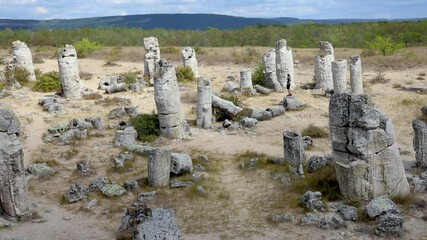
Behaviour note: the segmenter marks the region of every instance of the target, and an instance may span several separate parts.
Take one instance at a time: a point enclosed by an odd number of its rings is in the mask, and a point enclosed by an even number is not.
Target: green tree
[[[381,52],[383,56],[390,55],[394,53],[400,49],[404,47],[404,43],[396,42],[395,42],[389,37],[385,37],[378,35],[377,35],[374,41],[368,43],[369,48],[380,51]]]

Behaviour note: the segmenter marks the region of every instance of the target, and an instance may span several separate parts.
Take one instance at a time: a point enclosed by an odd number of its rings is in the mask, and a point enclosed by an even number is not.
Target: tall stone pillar
[[[156,67],[157,76],[154,80],[154,94],[156,106],[157,109],[162,136],[171,139],[180,139],[188,137],[190,130],[188,125],[184,117],[184,114],[182,110],[180,95],[175,69],[172,64],[164,59],[162,59]]]
[[[347,92],[347,60],[344,60],[340,59],[342,60],[337,60],[332,62],[332,71],[333,79],[334,93],[337,94],[343,93]]]
[[[14,63],[15,67],[25,69],[29,74],[28,80],[31,81],[36,81],[36,77],[35,75],[31,52],[26,43],[22,42],[18,40],[19,41],[14,41],[12,44],[12,56],[14,60]]]
[[[287,41],[284,39],[282,39],[276,42],[276,69],[277,79],[283,88],[285,88],[287,83],[287,74],[290,74],[291,78],[291,89],[294,89],[295,85],[294,66],[292,53],[292,49],[287,47]]]
[[[279,92],[283,91],[283,89],[277,79],[276,66],[276,53],[275,49],[273,49],[263,54],[262,59],[264,71],[264,82],[266,87],[272,89],[274,89],[274,91]]]
[[[193,72],[195,77],[197,78],[199,77],[198,68],[198,63],[196,57],[196,53],[194,49],[188,46],[185,46],[181,51],[183,61],[183,65],[191,68]]]
[[[11,110],[0,107],[0,215],[13,220],[30,212],[30,209],[26,185],[25,172],[23,161],[23,150],[19,138],[20,124],[18,119],[14,113]]]
[[[153,84],[156,64],[160,61],[160,50],[159,46],[158,39],[154,37],[147,37],[149,38],[144,38],[144,47],[146,54],[145,53],[144,69],[144,73],[149,76],[150,82],[150,84]]]
[[[246,92],[251,93],[253,89],[252,80],[252,78],[251,69],[244,69],[240,71],[240,90],[242,93]]]
[[[305,162],[305,152],[301,134],[293,131],[286,131],[283,133],[284,149],[284,156],[285,160],[289,162],[292,166],[297,167]]]
[[[350,69],[350,76],[351,92],[354,94],[363,94],[363,85],[362,72],[361,61],[360,56],[351,56],[350,59],[350,65],[349,63]]]
[[[75,48],[71,45],[66,44],[64,49],[58,50],[57,54],[57,58],[59,69],[59,77],[61,85],[61,93],[63,97],[70,99],[77,99],[83,96],[84,87],[79,75],[79,70],[77,58],[77,54]]]
[[[162,148],[155,148],[149,152],[148,163],[148,185],[156,187],[164,187],[169,186],[170,174],[171,158],[171,154],[169,150]]]
[[[319,49],[320,55],[315,57],[314,61],[315,63],[315,73],[316,89],[322,89],[325,91],[329,91],[333,89],[332,65],[332,63],[335,60],[334,55],[334,50],[332,44],[326,41],[319,41]]]
[[[197,119],[196,123],[198,127],[205,128],[212,128],[213,115],[212,112],[212,93],[210,80],[206,78],[200,77],[199,79],[198,77],[197,88],[198,99],[197,108]]]
[[[419,119],[415,119],[412,123],[412,125],[414,132],[413,144],[415,152],[415,157],[417,165],[417,166],[425,168],[427,167],[427,105],[421,108],[422,113],[422,117]]]

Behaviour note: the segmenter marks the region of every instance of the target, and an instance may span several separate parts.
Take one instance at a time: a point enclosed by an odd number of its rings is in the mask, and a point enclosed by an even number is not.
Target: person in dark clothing
[[[288,93],[287,97],[288,96],[292,96],[292,93],[290,91],[291,82],[291,78],[290,74],[287,74],[287,82],[286,86]]]

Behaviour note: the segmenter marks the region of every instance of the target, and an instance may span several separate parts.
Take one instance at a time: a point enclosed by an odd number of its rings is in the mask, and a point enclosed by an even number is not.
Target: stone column
[[[244,69],[240,71],[240,90],[242,93],[245,92],[251,93],[253,89],[252,82],[252,80],[251,69]]]
[[[185,46],[181,51],[183,61],[183,65],[191,68],[196,78],[200,77],[199,76],[198,71],[198,63],[196,57],[196,53],[194,49],[188,46]]]
[[[332,62],[332,72],[333,78],[334,94],[338,94],[347,92],[347,80],[346,82],[347,76],[347,60],[337,60]]]
[[[170,175],[171,155],[170,151],[166,149],[162,148],[157,148],[149,151],[148,166],[148,185],[156,187],[164,187],[169,186]]]
[[[287,43],[285,39],[282,39],[276,42],[276,69],[277,79],[280,84],[283,88],[286,88],[287,80],[287,74],[290,74],[291,78],[291,89],[294,89],[295,85],[294,66],[292,53],[292,49],[287,47]]]
[[[414,145],[416,164],[417,162],[417,166],[425,168],[427,167],[427,105],[422,108],[422,117],[419,119],[414,120],[412,124],[414,130],[413,147]]]
[[[284,131],[283,133],[284,149],[284,156],[285,160],[289,162],[292,166],[297,167],[305,162],[305,152],[301,134],[293,131]]]
[[[57,54],[57,58],[59,69],[59,75],[61,86],[61,93],[63,97],[70,99],[77,99],[82,97],[84,89],[82,81],[80,80],[78,63],[77,60],[77,54],[75,48],[71,45],[66,44],[64,49],[58,50]]]
[[[184,117],[184,114],[182,110],[180,95],[175,69],[172,64],[164,59],[162,59],[156,67],[156,71],[158,75],[154,80],[154,94],[156,106],[158,114],[160,127],[162,135],[163,136],[170,139],[180,139],[188,137],[190,130],[188,125]]]
[[[149,38],[144,38],[144,48],[146,53],[145,56],[144,69],[144,73],[149,76],[150,82],[150,84],[153,84],[155,76],[154,77],[156,63],[157,64],[160,60],[160,50],[159,46],[158,39],[154,37],[147,37]]]
[[[283,91],[283,89],[277,79],[276,66],[276,54],[275,49],[273,49],[263,54],[262,59],[264,71],[264,76],[265,74],[264,80],[265,86],[271,89],[274,89],[274,91],[279,92]]]
[[[319,49],[320,55],[315,57],[314,61],[315,63],[315,78],[316,84],[315,89],[322,89],[325,91],[329,91],[333,89],[332,65],[332,63],[335,60],[334,55],[334,50],[332,44],[326,41],[319,41]]]
[[[12,111],[8,109],[0,108],[0,215],[3,215],[7,218],[13,220],[30,212],[30,209],[26,185],[25,172],[23,161],[23,150],[19,138],[20,124],[18,119]]]
[[[197,119],[196,123],[198,127],[205,128],[212,128],[212,119],[213,121],[212,112],[212,96],[210,80],[206,78],[200,77],[199,79],[198,77],[197,88],[198,97],[197,110]]]
[[[36,81],[36,78],[32,59],[32,55],[30,50],[25,43],[18,40],[19,41],[14,41],[12,44],[12,56],[14,60],[14,64],[16,68],[21,68],[26,70],[29,74],[28,80],[31,81]]]
[[[388,195],[392,196],[404,194],[409,194],[409,186],[399,151],[394,141],[394,132],[393,125],[390,118],[378,110],[368,96],[363,94],[353,94],[343,93],[331,95],[329,106],[329,124],[332,146],[333,163],[342,195],[348,199],[369,200],[384,195]]]
[[[362,94],[363,92],[363,87],[362,72],[361,61],[360,56],[351,56],[349,60],[350,60],[350,65],[349,63],[350,69],[350,78],[351,90],[353,94]]]

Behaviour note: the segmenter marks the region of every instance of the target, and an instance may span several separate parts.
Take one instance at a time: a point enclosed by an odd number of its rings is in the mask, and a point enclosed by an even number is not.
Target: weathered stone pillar
[[[416,164],[417,162],[417,166],[425,168],[426,166],[427,168],[427,121],[427,105],[422,108],[422,119],[415,119],[412,124],[414,130],[413,147],[414,145]]]
[[[289,162],[292,166],[297,167],[305,162],[305,152],[301,134],[293,131],[284,131],[283,133],[284,149],[284,156],[285,160]]]
[[[354,199],[369,200],[382,195],[389,195],[391,196],[409,193],[409,185],[407,181],[402,161],[397,147],[394,142],[394,131],[392,123],[388,116],[379,111],[367,95],[342,93],[332,95],[329,104],[329,126],[332,144],[332,153],[334,166],[342,195],[348,199]]]
[[[263,54],[262,59],[264,71],[264,80],[265,86],[271,89],[274,89],[274,91],[279,92],[283,91],[283,89],[277,79],[276,66],[276,53],[275,49],[273,49]]]
[[[338,94],[347,92],[347,60],[344,60],[340,59],[342,60],[337,60],[332,62],[332,70],[333,80],[334,94]]]
[[[200,77],[199,79],[198,77],[197,88],[198,97],[197,110],[197,119],[196,123],[198,127],[205,128],[212,128],[212,119],[213,121],[212,112],[212,96],[210,80],[206,78]]]
[[[59,75],[61,86],[61,93],[63,97],[71,99],[77,99],[82,97],[84,89],[82,81],[80,80],[78,63],[77,60],[77,54],[75,48],[71,45],[66,44],[64,49],[58,50],[57,54],[57,58],[59,69]]]
[[[144,69],[144,73],[149,76],[150,82],[150,84],[153,84],[156,64],[160,61],[160,50],[159,46],[158,39],[154,37],[147,37],[149,38],[144,38],[144,48],[146,53],[145,56]]]
[[[329,91],[333,89],[332,65],[332,63],[335,60],[334,55],[334,50],[332,44],[326,41],[319,41],[319,49],[320,55],[315,57],[314,61],[315,63],[315,78],[316,84],[315,89],[322,89],[325,91]]]
[[[32,59],[32,55],[30,50],[25,43],[18,40],[19,41],[14,41],[12,44],[12,56],[14,60],[14,64],[16,68],[21,68],[26,70],[29,74],[28,80],[31,81],[36,81],[36,78]]]
[[[351,90],[353,94],[362,94],[363,92],[363,85],[362,72],[361,61],[360,56],[351,56],[350,59],[350,65],[349,63],[350,69],[350,78]]]
[[[180,139],[188,137],[190,130],[188,125],[184,117],[184,114],[182,110],[180,95],[175,69],[172,64],[164,59],[162,59],[157,66],[156,71],[158,74],[154,81],[154,93],[156,106],[162,135],[167,138],[174,139]]]
[[[170,174],[171,158],[171,154],[169,150],[162,148],[155,148],[149,152],[148,165],[148,185],[156,187],[164,187],[169,186]]]
[[[285,88],[287,83],[287,74],[290,74],[291,78],[291,89],[294,89],[295,85],[294,66],[292,53],[292,49],[287,47],[287,43],[285,39],[282,39],[276,42],[276,69],[277,79],[283,88]]]
[[[30,208],[28,199],[25,175],[25,171],[23,161],[23,150],[19,138],[20,124],[18,119],[12,111],[8,109],[0,108],[0,215],[13,220],[30,212]]]
[[[240,71],[240,91],[242,92],[251,93],[253,89],[252,82],[252,78],[251,69],[244,69]]]
[[[181,51],[183,61],[183,65],[191,68],[196,78],[200,77],[199,76],[198,71],[198,63],[196,57],[196,53],[194,49],[188,46],[185,46]]]

